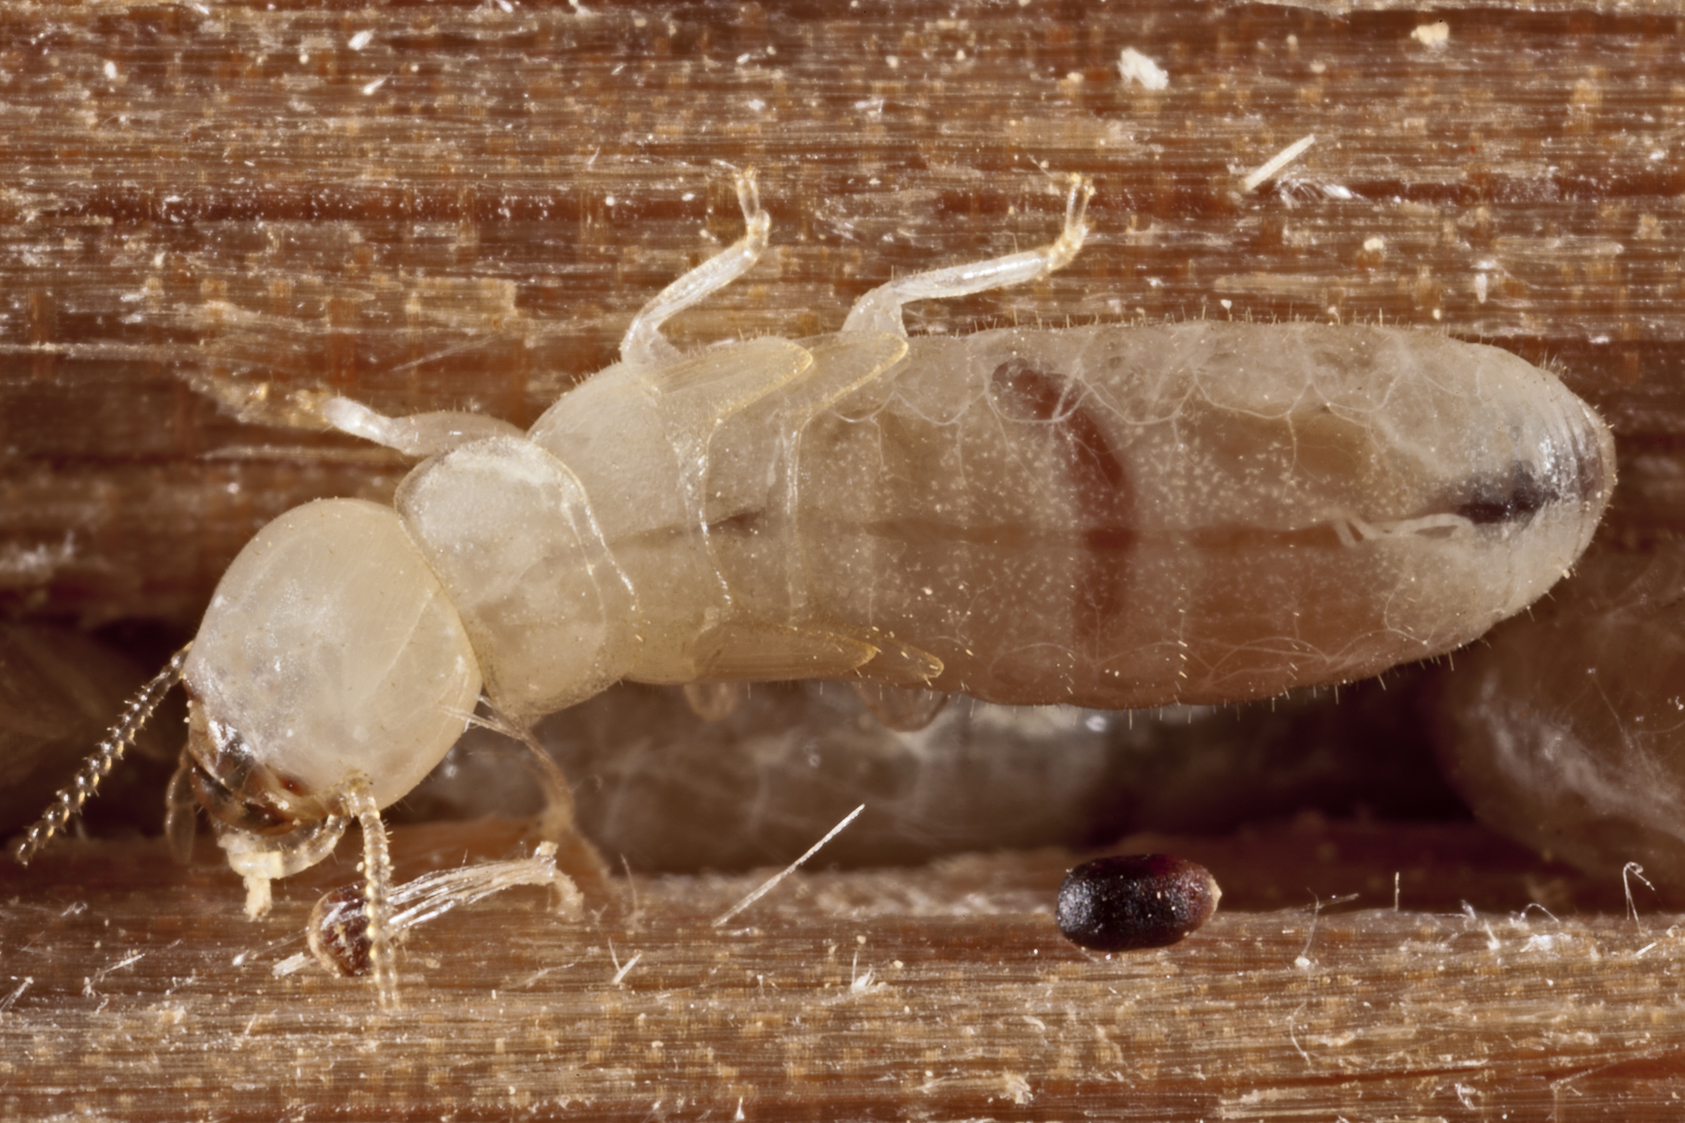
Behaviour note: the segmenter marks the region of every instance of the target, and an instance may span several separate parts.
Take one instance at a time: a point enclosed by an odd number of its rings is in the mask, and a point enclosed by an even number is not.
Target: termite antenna
[[[397,986],[389,896],[392,882],[391,862],[385,831],[367,778],[358,774],[349,782],[344,799],[345,813],[358,819],[364,842],[364,909],[367,920],[366,935],[369,947],[369,966],[382,1008],[395,1009],[398,1005]]]
[[[191,642],[174,654],[161,671],[131,699],[120,718],[84,763],[70,784],[58,792],[49,807],[15,847],[13,854],[18,864],[27,865],[55,834],[59,833],[95,794],[101,781],[111,772],[170,689],[178,682],[191,647]]]

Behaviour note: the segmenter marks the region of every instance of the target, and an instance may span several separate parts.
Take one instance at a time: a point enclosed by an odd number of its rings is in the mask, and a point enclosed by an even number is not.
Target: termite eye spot
[[[1561,490],[1535,474],[1530,466],[1518,463],[1513,466],[1511,474],[1507,478],[1477,481],[1468,498],[1454,508],[1454,513],[1477,525],[1489,525],[1513,521],[1527,522],[1542,509],[1562,498]]]
[[[368,938],[368,920],[365,898],[360,888],[354,885],[344,885],[322,896],[313,909],[307,925],[307,938],[310,949],[318,961],[348,977],[357,977],[367,974],[370,967],[371,942]]]
[[[1207,921],[1215,911],[1222,892],[1210,872],[1198,864],[1167,854],[1102,857],[1072,868],[1059,890],[1055,920],[1062,934],[1072,942],[1087,949],[1107,952],[1155,948],[1175,944]]]

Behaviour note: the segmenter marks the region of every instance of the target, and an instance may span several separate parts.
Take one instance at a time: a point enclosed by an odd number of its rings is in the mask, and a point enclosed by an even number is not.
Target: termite
[[[1043,248],[894,279],[858,299],[837,333],[796,341],[771,336],[680,353],[661,333],[663,322],[748,271],[766,245],[770,223],[749,173],[737,183],[746,235],[663,290],[632,319],[618,362],[564,395],[525,434],[501,420],[457,412],[390,418],[338,397],[320,407],[329,425],[419,458],[390,507],[347,499],[310,502],[265,526],[224,574],[195,640],[152,682],[16,851],[26,861],[84,804],[163,693],[179,678],[190,694],[189,740],[171,797],[177,823],[194,800],[210,813],[232,868],[260,887],[321,860],[354,817],[362,826],[372,971],[385,1003],[396,996],[386,907],[389,873],[379,811],[407,793],[455,743],[479,696],[517,725],[587,698],[619,680],[671,683],[850,678],[921,710],[932,695],[961,691],[992,702],[1118,708],[1234,701],[1355,678],[1457,648],[1539,597],[1581,554],[1615,479],[1611,434],[1554,376],[1498,349],[1400,329],[1222,322],[996,329],[956,338],[907,336],[902,306],[1040,280],[1069,263],[1084,243],[1090,185],[1072,177],[1061,236]]]

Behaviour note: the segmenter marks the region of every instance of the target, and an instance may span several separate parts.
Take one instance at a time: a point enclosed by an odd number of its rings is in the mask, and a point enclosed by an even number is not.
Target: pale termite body
[[[1200,321],[1148,327],[1007,328],[956,338],[908,338],[900,306],[1034,280],[1066,264],[1082,245],[1087,185],[1073,184],[1063,236],[1043,249],[899,279],[865,295],[836,334],[795,341],[768,336],[680,355],[659,332],[660,323],[750,268],[769,227],[747,176],[740,187],[750,233],[659,295],[632,323],[619,362],[565,395],[526,432],[472,413],[390,419],[339,398],[321,407],[328,423],[421,457],[390,508],[350,499],[311,502],[267,525],[227,570],[181,670],[191,698],[189,747],[173,800],[207,807],[232,864],[250,880],[284,876],[321,859],[353,816],[363,821],[375,977],[391,993],[378,810],[405,795],[450,749],[480,697],[518,723],[581,701],[622,679],[666,684],[841,677],[870,686],[890,711],[958,690],[990,701],[1116,707],[1251,699],[1303,685],[1344,681],[1459,647],[1543,594],[1585,549],[1614,483],[1612,439],[1598,417],[1552,376],[1503,351],[1403,329]],[[85,800],[147,707],[140,705],[19,850],[27,857]]]

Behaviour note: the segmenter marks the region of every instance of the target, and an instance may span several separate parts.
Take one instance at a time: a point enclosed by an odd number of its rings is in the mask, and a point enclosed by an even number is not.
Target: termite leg
[[[466,412],[442,411],[395,418],[381,414],[360,403],[341,397],[331,397],[321,402],[316,412],[330,427],[414,457],[437,455],[464,444],[497,436],[524,436],[522,431],[508,422],[482,414]]]
[[[389,898],[392,881],[391,863],[384,828],[367,779],[359,775],[349,782],[344,798],[345,812],[358,820],[364,843],[364,906],[367,919],[370,970],[383,1008],[395,1009],[398,1002]]]
[[[661,325],[668,319],[741,276],[750,269],[767,246],[770,218],[760,204],[754,169],[748,169],[738,175],[737,191],[747,230],[737,242],[680,277],[644,306],[633,320],[621,343],[621,358],[634,366],[659,365],[678,357],[678,351],[660,332]]]
[[[906,337],[902,306],[917,300],[951,298],[1036,281],[1067,265],[1079,251],[1089,230],[1084,221],[1086,207],[1094,187],[1083,177],[1073,174],[1070,178],[1065,225],[1059,239],[1039,249],[915,274],[889,282],[868,292],[855,303],[843,325],[842,332],[880,332]]]
[[[572,789],[560,767],[533,734],[529,726],[516,719],[500,713],[482,698],[489,717],[473,716],[473,723],[508,737],[525,749],[524,762],[540,786],[545,798],[545,809],[540,815],[538,828],[540,837],[557,845],[561,863],[574,884],[592,901],[612,904],[617,896],[610,890],[607,868],[595,846],[578,831]]]
[[[561,768],[534,735],[530,725],[518,719],[499,712],[483,694],[480,700],[487,716],[470,715],[470,723],[504,736],[522,747],[525,753],[523,762],[540,787],[545,799],[545,809],[540,815],[539,834],[542,839],[560,842],[575,835],[577,830],[572,789]]]
[[[49,807],[14,849],[14,858],[26,866],[54,835],[62,830],[94,795],[101,781],[116,765],[167,693],[179,680],[190,649],[190,644],[177,652],[154,678],[146,684],[128,704],[122,716],[81,767],[70,784],[57,793]]]
[[[885,727],[896,732],[916,732],[929,726],[947,705],[952,696],[949,692],[918,688],[910,688],[869,680],[856,679],[852,683],[853,690],[872,715]]]
[[[682,684],[683,695],[692,713],[706,722],[716,722],[724,720],[734,714],[748,696],[748,686],[745,682],[729,681],[714,682],[695,682]]]
[[[190,864],[196,834],[198,803],[191,786],[192,760],[184,747],[178,766],[169,783],[166,792],[165,836],[173,859],[180,865]]]
[[[470,905],[492,894],[518,885],[542,885],[551,888],[555,912],[576,919],[584,913],[584,900],[572,880],[556,866],[557,844],[548,841],[539,843],[531,856],[433,873],[392,888],[389,903],[392,912],[390,927],[393,940],[404,937],[406,930],[440,917],[461,905]],[[321,897],[314,908],[307,926],[307,945],[320,963],[329,970],[352,978],[369,973],[371,948],[362,891],[354,885],[345,885]]]

